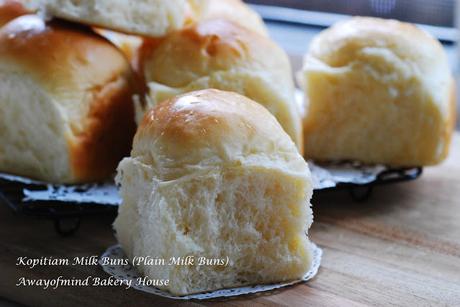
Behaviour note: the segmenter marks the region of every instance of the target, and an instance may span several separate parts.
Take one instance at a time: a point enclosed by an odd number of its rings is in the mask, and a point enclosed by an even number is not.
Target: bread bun
[[[84,28],[78,28],[74,25],[60,22],[54,22],[48,25],[36,15],[26,15],[17,18],[4,26],[0,31],[0,125],[0,171],[58,183],[72,183],[93,181],[106,179],[113,173],[120,159],[129,152],[131,141],[135,127],[131,96],[133,92],[131,82],[132,72],[128,62],[118,49],[101,37]]]
[[[241,24],[248,28],[267,36],[267,31],[260,16],[240,0],[170,0],[166,1],[160,0],[54,0],[24,0],[29,8],[44,11],[46,15],[53,16],[98,27],[126,33],[150,37],[160,37],[173,30],[198,21],[217,17],[229,19]]]
[[[302,139],[301,134],[301,120],[299,111],[294,98],[294,87],[289,60],[285,52],[269,39],[227,20],[209,20],[193,25],[167,35],[164,39],[143,46],[141,64],[146,81],[149,85],[151,102],[149,107],[178,94],[200,89],[213,88],[237,92],[265,106],[277,119],[296,144],[301,148]]]
[[[16,0],[0,0],[0,27],[17,17],[30,13],[22,4],[20,1]]]
[[[176,295],[181,295],[243,285],[267,283],[300,279],[311,267],[311,246],[306,234],[313,218],[309,202],[312,193],[312,183],[308,167],[291,140],[273,116],[264,108],[239,94],[215,90],[203,90],[182,95],[160,103],[146,115],[136,134],[131,155],[119,164],[117,180],[121,186],[122,204],[114,224],[116,235],[124,250],[131,259],[135,256],[169,259],[186,256],[229,259],[229,266],[186,266],[138,265],[138,270],[150,279],[169,279],[169,285],[162,288]]]
[[[161,36],[173,29],[181,28],[194,16],[190,6],[186,0],[170,0],[166,1],[162,0],[24,0],[31,9],[40,9],[47,15],[58,17],[72,21],[114,30],[130,34],[135,34],[149,36]]]
[[[305,57],[303,70],[300,74],[300,82],[305,91],[307,109],[304,125],[305,154],[307,158],[319,160],[356,160],[368,163],[380,163],[392,166],[416,166],[436,164],[443,160],[447,155],[455,119],[455,96],[454,83],[446,56],[440,43],[428,34],[412,25],[392,20],[357,17],[337,24],[322,32],[312,41],[309,51]]]

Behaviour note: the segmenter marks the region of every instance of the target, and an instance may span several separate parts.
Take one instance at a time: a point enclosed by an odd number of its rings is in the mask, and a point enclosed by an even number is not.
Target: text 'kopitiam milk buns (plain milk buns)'
[[[396,21],[362,17],[356,17],[344,22],[341,22],[322,32],[313,40],[305,57],[303,70],[299,75],[300,82],[305,91],[306,103],[306,115],[304,119],[304,138],[306,158],[318,160],[355,160],[367,163],[378,163],[394,166],[419,166],[436,164],[443,160],[447,155],[455,119],[455,89],[447,58],[440,43],[428,34],[412,25]]]
[[[77,22],[112,30],[149,37],[160,37],[171,31],[201,20],[218,17],[233,20],[263,35],[267,35],[267,31],[263,22],[258,14],[240,0],[136,0],[24,0],[25,4],[31,9],[43,11],[47,16],[53,16]]]
[[[36,15],[24,15],[9,22],[0,29],[0,123],[0,171],[56,183],[76,183],[103,180],[108,179],[115,171],[116,166],[123,156],[129,153],[135,128],[133,104],[131,97],[133,93],[132,72],[128,62],[118,49],[106,40],[85,28],[64,22],[52,22],[48,25]]]
[[[179,94],[195,90],[210,88],[236,92],[245,96],[259,103],[268,109],[277,119],[288,134],[301,150],[302,138],[300,110],[296,104],[294,94],[294,84],[289,60],[285,52],[270,39],[230,21],[221,19],[214,19],[201,22],[171,33],[162,39],[145,45],[141,58],[141,68],[150,89],[150,104],[147,109],[159,102]],[[139,111],[138,119],[142,117],[144,110]]]
[[[217,90],[203,90],[182,95],[160,103],[147,113],[136,134],[131,155],[119,164],[117,177],[123,201],[114,225],[118,239],[129,258],[151,256],[165,259],[188,256],[229,259],[229,266],[210,266],[138,265],[139,271],[150,279],[169,279],[169,285],[162,288],[176,295],[182,295],[244,285],[259,284],[301,279],[310,268],[312,261],[312,247],[306,234],[313,218],[309,203],[312,193],[312,182],[308,166],[289,137],[276,120],[265,108],[241,95]]]

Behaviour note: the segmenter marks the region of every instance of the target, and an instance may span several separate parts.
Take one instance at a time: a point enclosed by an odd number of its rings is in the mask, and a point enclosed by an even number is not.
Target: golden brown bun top
[[[418,80],[440,106],[445,115],[448,111],[448,103],[452,78],[447,57],[440,43],[424,31],[411,24],[394,20],[366,17],[355,17],[346,21],[338,23],[317,35],[311,44],[305,62],[304,68],[309,69],[325,69],[321,65],[317,66],[317,60],[330,67],[365,71],[369,74],[375,76],[386,76],[384,82],[389,82],[393,80]]]
[[[0,27],[17,17],[30,13],[21,3],[20,1],[14,0],[0,0]]]
[[[146,42],[142,47],[140,65],[144,77],[150,88],[150,95],[156,103],[179,93],[183,93],[193,90],[212,88],[237,92],[246,96],[263,105],[276,117],[283,127],[300,148],[301,138],[300,115],[294,99],[294,87],[289,59],[283,50],[268,38],[228,20],[222,19],[212,19],[195,24],[169,34],[161,40]]]
[[[250,164],[276,168],[282,167],[292,172],[305,171],[304,161],[298,152],[295,145],[276,120],[265,108],[253,101],[241,95],[231,92],[210,89],[199,91],[191,92],[160,103],[145,115],[136,135],[133,146],[132,157],[137,157],[147,164],[153,166],[160,177],[171,179],[182,176],[190,171],[205,170],[209,167],[238,166]],[[275,160],[280,161],[280,165],[273,164]]]
[[[92,106],[93,102],[100,100],[99,92],[108,84],[119,81],[131,82],[132,72],[128,61],[118,49],[105,39],[97,35],[89,29],[65,22],[55,21],[48,24],[36,15],[24,15],[13,20],[0,29],[0,69],[3,73],[12,74],[31,79],[43,89],[66,113],[65,120],[67,120],[72,130],[72,134],[77,135],[85,130],[85,119]]]
[[[56,21],[46,24],[42,19],[35,15],[26,15],[17,18],[5,25],[0,31],[0,68],[18,73],[24,73],[42,83],[44,87],[54,93],[66,94],[62,89],[85,90],[95,86],[104,84],[124,72],[130,72],[129,64],[120,51],[105,39],[95,34],[89,29],[64,22]]]
[[[153,81],[173,87],[181,87],[200,77],[208,75],[210,72],[230,70],[235,67],[244,67],[258,69],[262,68],[268,71],[282,71],[289,70],[289,64],[285,54],[277,45],[267,38],[230,21],[221,19],[207,20],[174,32],[158,42],[146,47],[147,51],[143,50],[143,58],[145,67],[146,81]]]
[[[354,17],[350,19],[336,24],[318,35],[312,43],[310,49],[310,54],[316,56],[326,62],[331,66],[336,67],[343,66],[356,59],[363,48],[387,48],[403,59],[408,59],[416,61],[424,61],[419,64],[432,64],[426,62],[428,54],[432,58],[441,57],[445,57],[441,44],[427,33],[408,23],[400,22],[396,20],[392,20],[368,17]]]

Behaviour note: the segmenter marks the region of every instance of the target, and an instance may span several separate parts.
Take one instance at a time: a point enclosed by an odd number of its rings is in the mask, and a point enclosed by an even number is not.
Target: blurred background
[[[338,0],[251,0],[246,2],[255,4],[280,6],[304,10],[353,15],[361,15],[388,18],[393,18],[410,22],[449,27],[454,26],[454,14],[455,0]]]
[[[320,31],[338,21],[357,15],[396,19],[417,24],[437,38],[444,44],[453,68],[457,66],[457,55],[455,45],[457,38],[456,19],[457,4],[460,0],[337,0],[246,0],[267,22],[273,38],[283,46],[293,58],[295,68],[299,67],[300,63],[297,57],[305,52],[312,37]]]

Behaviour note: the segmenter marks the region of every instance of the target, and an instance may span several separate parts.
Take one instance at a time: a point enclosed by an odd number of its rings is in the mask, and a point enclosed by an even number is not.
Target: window
[[[373,16],[387,18],[393,18],[405,21],[416,23],[447,27],[454,27],[454,22],[455,0],[337,0],[249,0],[245,2],[256,4],[280,6],[305,10],[326,12],[353,15]]]

